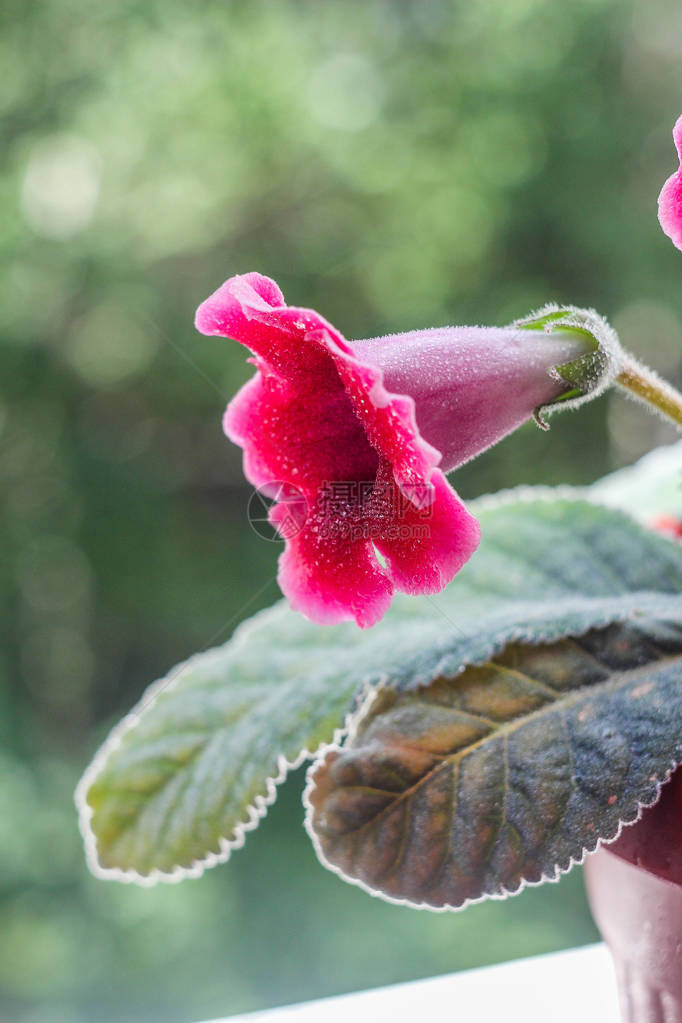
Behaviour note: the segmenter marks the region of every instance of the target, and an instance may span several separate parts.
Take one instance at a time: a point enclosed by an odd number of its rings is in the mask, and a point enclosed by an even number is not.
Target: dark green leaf
[[[359,717],[345,748],[327,751],[311,773],[309,826],[323,861],[343,875],[389,898],[437,908],[457,907],[486,896],[498,897],[565,872],[601,839],[615,838],[622,822],[635,820],[642,804],[652,803],[669,771],[682,757],[682,623],[633,616],[633,620],[546,645],[509,644],[494,660],[411,692],[381,689]]]

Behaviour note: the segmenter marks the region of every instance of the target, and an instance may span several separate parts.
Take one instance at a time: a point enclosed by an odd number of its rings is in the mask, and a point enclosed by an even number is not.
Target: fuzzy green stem
[[[682,430],[682,395],[668,383],[660,378],[657,374],[628,355],[615,381],[620,387],[645,404],[654,408],[665,417],[673,421]]]

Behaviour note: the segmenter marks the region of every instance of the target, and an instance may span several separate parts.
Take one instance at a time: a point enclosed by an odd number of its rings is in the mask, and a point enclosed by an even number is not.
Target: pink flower
[[[385,614],[395,589],[411,594],[438,592],[450,581],[479,545],[479,528],[443,475],[505,436],[539,408],[572,390],[553,368],[589,351],[583,336],[559,329],[554,332],[508,328],[439,328],[350,343],[314,310],[287,306],[275,282],[256,273],[231,278],[198,308],[195,324],[201,333],[234,338],[253,351],[258,371],[229,404],[224,419],[225,434],[244,449],[244,473],[255,486],[278,498],[270,517],[286,540],[279,564],[279,585],[293,607],[320,625],[354,618],[363,628],[375,623]],[[298,495],[291,505],[286,495]]]
[[[676,122],[673,129],[673,138],[681,164],[680,168],[667,179],[663,186],[658,199],[658,213],[659,221],[664,232],[672,241],[677,248],[682,250],[682,115]]]
[[[672,515],[660,515],[650,523],[653,528],[675,539],[682,540],[682,520]]]

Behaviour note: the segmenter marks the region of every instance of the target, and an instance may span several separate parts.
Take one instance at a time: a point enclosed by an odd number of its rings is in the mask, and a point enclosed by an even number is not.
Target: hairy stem
[[[654,408],[665,417],[673,421],[682,430],[682,396],[675,388],[659,377],[656,373],[637,361],[632,356],[628,355],[622,369],[616,378],[616,383],[624,390],[647,405]]]

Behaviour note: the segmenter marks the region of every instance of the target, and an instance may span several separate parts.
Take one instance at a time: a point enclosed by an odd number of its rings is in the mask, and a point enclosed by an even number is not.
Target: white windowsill
[[[432,1019],[468,1020],[477,1023],[599,1023],[619,1023],[615,977],[609,953],[603,944],[515,961],[484,968],[239,1016],[230,1017],[230,1023],[336,1023],[407,1023]],[[210,1023],[227,1023],[216,1019]]]

